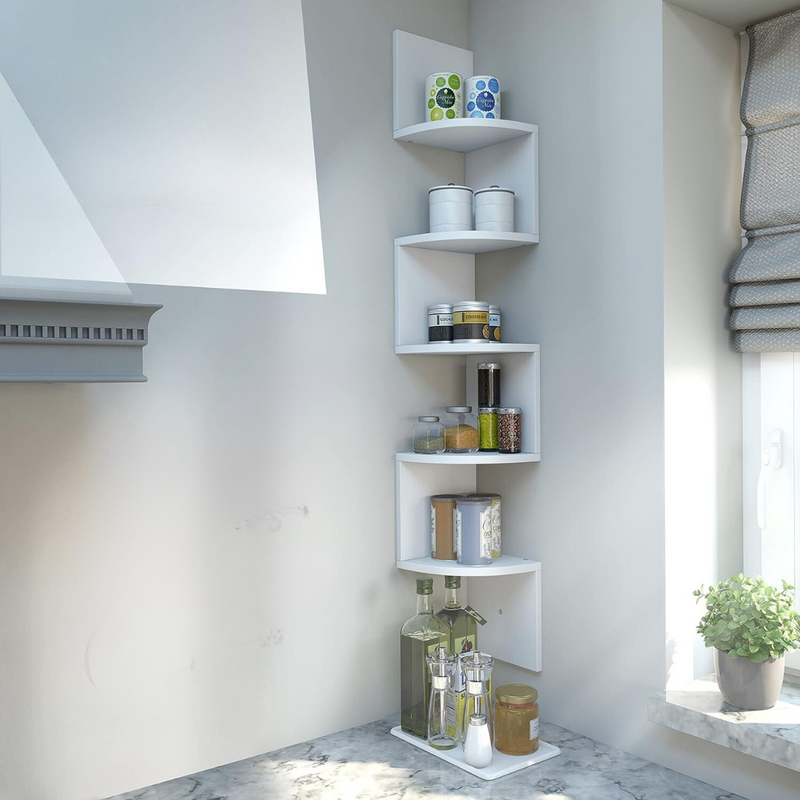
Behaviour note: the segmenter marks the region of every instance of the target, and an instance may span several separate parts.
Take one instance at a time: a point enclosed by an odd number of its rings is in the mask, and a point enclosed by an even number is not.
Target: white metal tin
[[[452,72],[441,72],[428,75],[425,81],[425,122],[449,121],[463,117],[463,78],[460,74]]]
[[[470,187],[452,185],[434,187],[429,190],[429,211],[430,233],[436,233],[473,230],[473,191]]]
[[[491,231],[514,232],[514,190],[495,186],[487,188],[476,191],[474,195],[475,230],[482,231]]]
[[[492,76],[481,75],[468,78],[464,81],[465,104],[465,116],[474,118],[501,119],[501,96],[498,79]]]

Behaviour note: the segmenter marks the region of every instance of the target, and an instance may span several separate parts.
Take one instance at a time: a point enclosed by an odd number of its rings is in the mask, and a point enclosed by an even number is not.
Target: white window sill
[[[648,703],[648,719],[653,722],[790,769],[800,772],[800,680],[787,676],[778,703],[774,708],[763,711],[744,711],[726,704],[719,693],[715,678],[712,676],[650,696]]]

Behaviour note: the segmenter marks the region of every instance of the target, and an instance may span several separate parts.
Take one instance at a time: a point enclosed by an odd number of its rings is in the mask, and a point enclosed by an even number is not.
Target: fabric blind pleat
[[[747,144],[740,215],[748,242],[731,268],[730,323],[736,348],[742,352],[783,351],[800,350],[800,10],[749,27],[750,47],[741,105],[741,119],[746,128]]]

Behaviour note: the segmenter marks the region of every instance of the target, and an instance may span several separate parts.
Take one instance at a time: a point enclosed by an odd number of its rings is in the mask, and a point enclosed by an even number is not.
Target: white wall
[[[504,498],[504,525],[527,525],[543,565],[544,670],[538,674],[502,667],[497,680],[512,678],[537,685],[544,718],[756,800],[785,800],[796,795],[796,773],[647,722],[646,697],[666,686],[667,614],[672,625],[683,612],[683,585],[674,584],[677,549],[685,545],[680,524],[680,495],[673,441],[683,411],[685,364],[696,364],[706,383],[700,412],[705,423],[718,414],[714,431],[703,430],[698,445],[708,495],[691,494],[703,518],[697,521],[699,564],[689,555],[689,585],[706,565],[719,575],[741,560],[740,483],[741,387],[736,359],[726,348],[724,268],[733,249],[731,163],[738,132],[729,94],[738,74],[729,34],[701,20],[686,27],[667,10],[662,64],[662,3],[653,0],[471,0],[471,34],[476,70],[502,79],[504,115],[540,125],[541,244],[529,251],[511,251],[485,257],[480,273],[484,295],[500,276],[515,288],[499,298],[508,339],[542,344],[542,460],[531,479],[517,472],[490,476]],[[692,93],[688,119],[673,120],[676,88],[687,72],[674,72],[675,60],[685,52],[689,67],[710,69]],[[699,197],[686,200],[700,218],[689,220],[675,203],[676,185],[700,168]],[[677,123],[711,127],[699,153],[685,151]],[[689,354],[689,335],[703,337],[695,355]],[[722,93],[697,109],[703,90]],[[708,242],[699,235],[702,223],[714,226]],[[686,240],[677,239],[674,224],[686,226]],[[733,138],[726,138],[722,127],[733,119]],[[727,81],[718,57],[732,65]],[[721,140],[721,152],[711,153],[715,136]],[[685,296],[687,277],[694,291]]]
[[[504,335],[513,341],[535,341],[542,345],[542,463],[526,475],[509,472],[495,478],[504,499],[504,526],[526,525],[543,566],[543,673],[522,675],[540,688],[543,717],[565,726],[633,750],[648,732],[645,707],[648,694],[664,686],[664,526],[662,189],[661,4],[656,0],[472,0],[471,35],[477,73],[498,75],[502,83],[504,116],[540,125],[541,244],[534,248],[488,256],[479,270],[484,296],[498,278],[507,278],[509,290],[498,299],[503,311]]]
[[[414,416],[463,393],[463,367],[451,359],[400,358],[393,355],[393,236],[423,230],[428,186],[463,178],[461,156],[396,144],[391,137],[391,31],[397,27],[466,47],[468,19],[466,0],[348,0],[347,11],[324,0],[306,0],[305,16],[328,295],[307,296],[133,286],[136,300],[165,304],[153,321],[144,363],[151,382],[140,386],[0,385],[0,799],[8,800],[81,800],[104,797],[368,721],[397,711],[397,629],[414,610],[413,579],[394,569],[394,452],[405,443]],[[364,104],[341,109],[342,97],[355,92]]]
[[[741,180],[741,143],[739,134],[740,62],[740,37],[730,29],[665,3],[663,10],[664,77],[664,240],[665,318],[667,661],[669,684],[713,673],[713,655],[694,630],[701,612],[691,594],[703,582],[706,586],[739,572],[742,567],[742,358],[734,350],[727,326],[726,281],[728,267],[742,246],[738,216]]]

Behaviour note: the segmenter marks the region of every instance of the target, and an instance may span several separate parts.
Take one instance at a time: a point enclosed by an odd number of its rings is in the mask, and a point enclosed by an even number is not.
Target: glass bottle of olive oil
[[[426,740],[428,733],[428,708],[430,696],[430,673],[426,657],[440,646],[447,646],[449,639],[449,626],[434,614],[432,600],[433,582],[431,578],[417,579],[417,613],[405,623],[401,630],[401,729]]]
[[[450,652],[460,655],[478,650],[477,637],[478,624],[474,618],[463,609],[461,598],[461,578],[457,576],[445,576],[445,606],[435,615],[448,625],[448,636],[447,645]],[[448,733],[458,737],[458,724],[461,717],[466,694],[465,678],[459,662],[459,666],[453,677],[453,692],[451,696],[454,705],[448,714]]]

